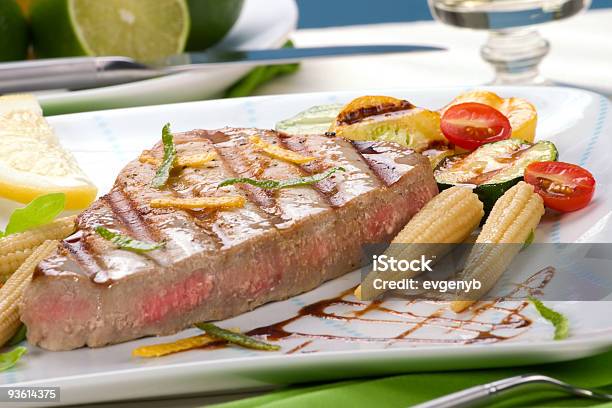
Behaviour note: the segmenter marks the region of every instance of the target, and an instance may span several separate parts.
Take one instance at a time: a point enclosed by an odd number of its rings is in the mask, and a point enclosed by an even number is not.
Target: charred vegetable
[[[454,155],[445,159],[435,168],[434,175],[441,190],[456,185],[475,185],[474,191],[483,203],[486,212],[490,211],[497,199],[513,186],[523,179],[525,170],[528,165],[535,162],[556,161],[558,156],[557,150],[553,143],[546,141],[541,141],[534,144],[516,139],[510,139],[484,145],[469,154]]]
[[[391,141],[412,148],[418,152],[422,152],[429,149],[433,146],[444,146],[448,144],[440,129],[440,113],[420,108],[407,101],[385,96],[364,96],[356,99],[346,105],[336,118],[330,129],[338,136],[353,140],[379,140]]]

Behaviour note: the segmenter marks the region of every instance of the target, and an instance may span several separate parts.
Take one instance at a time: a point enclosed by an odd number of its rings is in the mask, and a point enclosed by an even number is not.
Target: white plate
[[[126,107],[209,99],[218,95],[250,70],[250,68],[240,67],[214,69],[196,73],[186,73],[127,84],[72,92],[65,91],[41,94],[39,99],[47,114],[55,114]],[[229,49],[258,49],[277,48],[284,44],[290,34],[297,26],[298,12],[295,0],[246,0],[240,17],[226,38],[215,47]]]
[[[522,314],[535,322],[526,329],[512,329],[504,334],[517,336],[499,343],[463,345],[381,341],[372,343],[340,340],[316,339],[291,355],[286,352],[305,343],[306,339],[297,337],[282,341],[283,353],[256,352],[237,348],[192,351],[150,360],[133,358],[129,355],[135,347],[187,336],[197,331],[191,330],[166,338],[149,338],[99,349],[83,349],[67,352],[49,352],[29,346],[30,351],[16,367],[0,374],[0,384],[61,386],[62,404],[79,404],[89,402],[254,388],[307,381],[423,370],[437,370],[518,365],[568,360],[596,354],[612,346],[612,317],[609,302],[558,302],[552,305],[570,318],[571,336],[567,341],[551,341],[553,328],[530,308]],[[387,94],[405,98],[421,106],[436,108],[443,106],[464,89],[452,88],[426,91],[380,90],[359,93],[287,95],[187,103],[56,116],[50,119],[64,145],[73,151],[85,171],[89,173],[103,192],[111,187],[115,175],[125,163],[158,140],[162,125],[169,120],[176,132],[196,128],[218,128],[226,125],[271,128],[277,120],[289,117],[311,105],[346,101],[365,93]],[[609,100],[599,95],[574,89],[517,87],[492,89],[502,95],[525,97],[534,103],[539,110],[538,138],[552,140],[558,145],[562,160],[581,164],[592,171],[598,182],[596,197],[587,210],[555,218],[547,217],[537,231],[538,242],[612,242],[612,191],[609,187],[612,174],[612,120]],[[360,276],[354,272],[295,298],[270,304],[222,323],[226,327],[239,327],[246,330],[277,322],[294,315],[304,305],[335,296],[356,284]],[[402,317],[399,323],[380,323],[303,318],[288,328],[305,332],[360,337],[387,336],[411,325]],[[416,333],[418,338],[457,339],[458,334],[427,326]],[[339,305],[326,309],[344,315],[355,307]],[[424,302],[413,306],[423,312],[433,306]]]

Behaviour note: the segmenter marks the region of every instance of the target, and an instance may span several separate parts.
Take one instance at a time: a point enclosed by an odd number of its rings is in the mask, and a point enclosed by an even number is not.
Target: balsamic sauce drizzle
[[[300,338],[305,339],[302,343],[288,351],[287,355],[299,352],[317,339],[369,343],[387,343],[387,346],[399,342],[415,344],[482,344],[495,343],[514,338],[525,331],[516,329],[526,329],[534,322],[521,312],[529,305],[526,296],[539,295],[556,273],[554,267],[547,267],[535,273],[508,293],[494,300],[479,302],[469,312],[471,317],[463,319],[445,314],[447,307],[446,302],[429,302],[440,305],[432,314],[420,314],[409,307],[417,304],[420,300],[403,301],[408,311],[398,311],[385,306],[385,302],[378,300],[367,302],[346,299],[352,295],[354,289],[347,290],[336,297],[320,301],[303,307],[295,316],[280,322],[251,330],[248,335],[262,337],[269,341]],[[407,329],[394,337],[363,337],[306,333],[290,330],[286,327],[304,317],[311,317],[349,323],[355,321],[363,322],[405,325]],[[417,337],[413,334],[424,327],[434,327],[446,330],[446,333],[461,332],[466,335],[444,338],[427,338]],[[341,315],[326,310],[341,305],[362,308],[349,315]],[[501,321],[495,322],[479,319],[486,311],[496,311],[506,314]],[[390,317],[371,318],[365,317],[372,312],[380,312],[376,314]],[[512,334],[495,333],[503,329],[515,329]],[[508,307],[502,302],[510,302],[512,306]],[[392,319],[400,316],[403,320]]]

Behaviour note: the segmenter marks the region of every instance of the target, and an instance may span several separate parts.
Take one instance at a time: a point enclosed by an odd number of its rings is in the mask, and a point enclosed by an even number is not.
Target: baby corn
[[[37,248],[15,272],[0,289],[0,347],[6,343],[16,332],[20,325],[18,307],[24,290],[30,281],[33,273],[36,266],[54,250],[57,246],[58,241],[46,241]]]
[[[468,300],[456,300],[451,303],[451,309],[456,312],[463,311],[490,290],[495,284],[520,250],[532,231],[536,229],[544,212],[543,200],[534,190],[532,186],[524,182],[520,182],[505,193],[495,204],[467,260],[462,279],[467,280],[475,279],[481,282],[481,289],[470,294]]]
[[[430,258],[435,257],[439,258],[452,247],[446,244],[456,244],[465,241],[479,224],[484,215],[483,206],[476,195],[468,188],[456,186],[443,191],[435,197],[418,213],[411,220],[395,238],[385,254],[396,259],[416,259],[424,255]],[[361,299],[370,300],[383,293],[384,289],[374,289],[374,280],[380,278],[387,281],[398,280],[413,277],[410,272],[386,271],[384,272],[372,272],[364,280],[361,286],[356,289],[355,296]]]
[[[6,281],[15,270],[33,253],[33,249],[29,248],[28,249],[16,251],[5,255],[0,256],[0,283],[6,282]]]
[[[30,230],[15,234],[10,235],[4,238],[0,239],[0,255],[6,255],[18,251],[36,247],[47,240],[58,239],[64,238],[72,233],[75,228],[75,216],[72,216],[59,219],[50,223]]]
[[[8,236],[0,239],[0,282],[4,282],[25,260],[32,253],[35,248],[47,240],[56,240],[65,238],[75,231],[75,216],[70,217],[62,218],[48,224],[26,231]]]

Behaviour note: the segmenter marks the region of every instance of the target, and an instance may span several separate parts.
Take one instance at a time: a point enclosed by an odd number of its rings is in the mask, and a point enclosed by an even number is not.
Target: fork
[[[413,408],[450,408],[471,407],[479,403],[483,403],[496,395],[521,386],[536,383],[551,385],[569,394],[580,397],[605,401],[612,401],[612,395],[584,388],[576,387],[551,377],[543,375],[531,373],[508,378],[481,385],[476,386],[460,391],[413,406]]]

